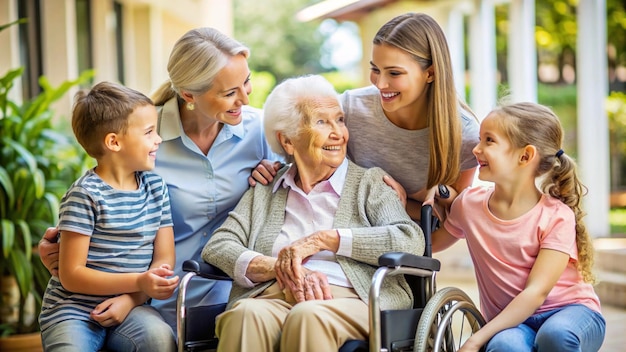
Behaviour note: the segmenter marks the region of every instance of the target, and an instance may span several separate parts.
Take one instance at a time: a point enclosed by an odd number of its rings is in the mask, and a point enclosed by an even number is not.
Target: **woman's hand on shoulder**
[[[38,251],[42,262],[48,271],[54,276],[58,276],[59,256],[59,244],[57,239],[58,231],[57,227],[49,227],[45,232],[38,244]]]
[[[384,175],[383,178],[384,182],[389,186],[396,192],[404,207],[406,207],[407,203],[407,195],[406,191],[401,184],[394,179],[394,178],[389,175]]]
[[[266,185],[273,181],[273,179],[277,172],[284,165],[278,161],[274,161],[263,159],[253,170],[250,177],[248,179],[250,186],[254,187],[258,181],[261,185]]]

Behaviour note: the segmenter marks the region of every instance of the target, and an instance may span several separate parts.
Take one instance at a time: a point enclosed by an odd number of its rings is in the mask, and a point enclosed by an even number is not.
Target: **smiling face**
[[[117,137],[122,148],[123,158],[120,159],[129,165],[127,166],[134,171],[145,171],[153,169],[155,165],[156,153],[162,140],[156,131],[157,125],[157,111],[153,105],[144,105],[135,108],[128,118],[128,124],[125,132],[118,135]]]
[[[250,81],[250,71],[248,67],[247,59],[242,55],[237,55],[230,58],[227,63],[219,72],[216,76],[210,89],[204,93],[198,94],[184,93],[184,97],[187,102],[194,102],[197,112],[223,123],[231,125],[238,125],[241,121],[242,106],[249,104],[248,95],[252,92],[252,87]]]
[[[473,153],[476,157],[479,164],[479,179],[492,182],[499,183],[515,177],[515,171],[518,166],[518,159],[524,148],[515,148],[502,130],[501,125],[500,117],[491,112],[482,122],[480,126],[480,143],[473,148]]]
[[[349,134],[344,121],[344,115],[336,97],[321,97],[308,104],[308,121],[303,121],[298,136],[292,140],[286,141],[284,136],[281,141],[287,153],[293,155],[301,178],[320,180],[328,179],[345,159]]]
[[[425,105],[428,84],[433,81],[433,75],[430,68],[425,70],[406,52],[398,48],[388,45],[373,45],[370,76],[370,81],[380,90],[382,106],[386,113],[402,113],[405,111],[413,115],[420,110],[420,106]]]

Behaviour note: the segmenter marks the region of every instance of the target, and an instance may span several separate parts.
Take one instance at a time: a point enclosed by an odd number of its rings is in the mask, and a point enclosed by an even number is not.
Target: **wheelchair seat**
[[[418,256],[407,253],[397,252],[386,253],[378,258],[379,267],[373,277],[369,293],[369,341],[349,340],[340,348],[339,352],[394,351],[456,351],[467,338],[485,324],[484,318],[469,297],[459,289],[451,287],[436,291],[436,274],[440,269],[440,261],[432,257],[431,233],[437,225],[430,205],[423,205],[420,225],[425,235],[426,245],[424,256]],[[185,303],[186,288],[190,280],[197,276],[217,280],[231,280],[225,273],[210,264],[187,260],[183,265],[183,270],[188,272],[180,282],[177,300],[177,315],[178,351],[204,351],[216,348],[218,341],[214,334],[215,328],[215,317],[224,310],[226,304],[196,307],[187,307]],[[413,308],[394,310],[381,310],[379,301],[382,284],[385,278],[393,275],[404,275],[411,288],[414,298]]]

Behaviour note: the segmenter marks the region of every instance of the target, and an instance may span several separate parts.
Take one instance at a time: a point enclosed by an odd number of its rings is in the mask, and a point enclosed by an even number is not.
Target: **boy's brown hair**
[[[104,156],[104,137],[110,133],[125,133],[127,128],[129,115],[138,107],[153,104],[152,100],[143,94],[137,91],[114,82],[103,81],[95,85],[91,90],[79,91],[76,95],[72,115],[72,127],[75,137],[88,154],[95,159]]]

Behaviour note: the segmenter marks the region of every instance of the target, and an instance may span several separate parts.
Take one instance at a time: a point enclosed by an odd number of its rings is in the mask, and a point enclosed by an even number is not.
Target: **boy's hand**
[[[171,297],[171,296],[178,285],[179,277],[177,276],[168,279],[167,277],[173,275],[174,273],[167,264],[164,264],[159,267],[151,269],[139,275],[138,284],[142,292],[153,298],[162,300]]]
[[[110,327],[119,325],[123,322],[130,312],[136,305],[132,297],[128,294],[124,294],[106,300],[96,306],[90,314],[91,318],[102,326],[105,327]]]

